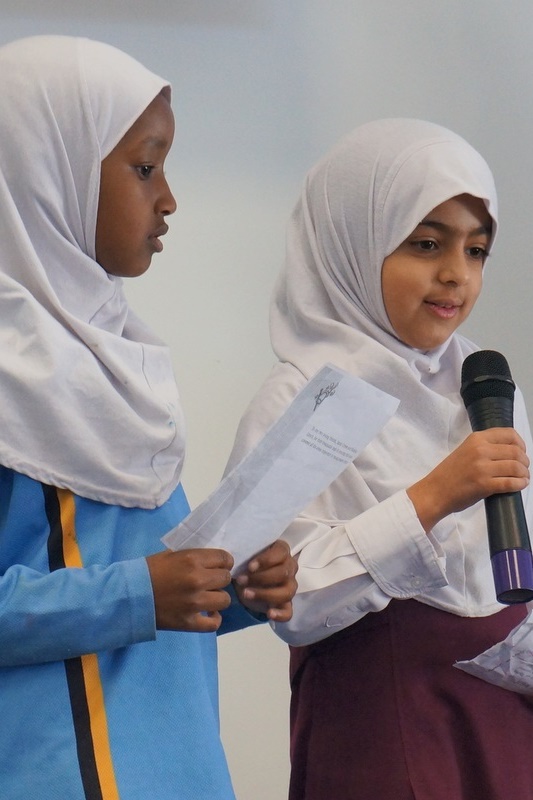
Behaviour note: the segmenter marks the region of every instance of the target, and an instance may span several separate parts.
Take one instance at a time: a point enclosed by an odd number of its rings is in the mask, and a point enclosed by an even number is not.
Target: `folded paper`
[[[208,547],[225,549],[234,556],[234,576],[256,554],[278,538],[293,519],[345,469],[377,434],[398,407],[398,400],[358,378],[331,365],[325,365],[296,396],[285,412],[267,432],[258,444],[224,479],[211,495],[178,526],[163,537],[162,542],[171,550]]]
[[[455,666],[464,671],[488,682],[509,690],[533,696],[533,614],[531,610],[527,617],[511,631],[505,640],[493,646],[471,660],[456,662]]]

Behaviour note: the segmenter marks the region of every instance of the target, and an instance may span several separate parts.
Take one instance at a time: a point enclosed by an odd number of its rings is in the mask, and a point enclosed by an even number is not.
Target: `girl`
[[[179,481],[184,451],[183,421],[167,348],[128,310],[119,276],[136,276],[147,270],[168,228],[166,219],[177,207],[162,170],[174,133],[169,84],[114,47],[83,39],[47,36],[25,39],[0,48],[0,229],[3,245],[0,260],[0,378],[3,420],[0,448],[0,794],[3,800],[65,798],[69,800],[137,800],[179,798],[230,800],[234,797],[218,733],[215,632],[254,623],[229,587],[232,556],[221,550],[161,552],[160,538],[189,512]],[[285,543],[276,543],[251,562],[246,588],[236,587],[244,604],[279,620],[290,619],[295,569]]]
[[[303,384],[325,362],[332,362],[400,399],[398,412],[349,468],[291,525],[285,535],[299,561],[299,586],[292,621],[273,624],[291,646],[291,800],[474,800],[533,799],[533,769],[528,751],[533,737],[532,701],[472,677],[452,667],[456,660],[469,659],[500,640],[525,616],[525,606],[502,607],[495,598],[482,499],[491,494],[524,490],[528,486],[530,435],[523,399],[518,392],[515,403],[516,429],[494,429],[473,434],[459,392],[463,359],[478,348],[455,331],[468,316],[481,290],[483,266],[496,234],[496,195],[491,174],[484,160],[462,138],[439,126],[418,120],[394,119],[365,124],[344,139],[311,171],[289,225],[286,264],[275,289],[271,312],[271,342],[280,361],[251,405],[239,429],[232,464],[257,439]],[[527,518],[532,521],[533,499],[524,491]]]

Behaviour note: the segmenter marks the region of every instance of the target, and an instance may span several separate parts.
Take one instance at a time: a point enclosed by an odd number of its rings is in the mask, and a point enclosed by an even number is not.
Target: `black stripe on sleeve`
[[[86,693],[81,657],[75,657],[64,661],[65,668],[74,726],[80,774],[84,790],[86,800],[103,800],[96,762],[90,724],[90,717]],[[50,572],[66,567],[63,548],[63,532],[61,522],[60,505],[56,489],[41,483],[44,496],[45,508],[50,530],[47,545]]]

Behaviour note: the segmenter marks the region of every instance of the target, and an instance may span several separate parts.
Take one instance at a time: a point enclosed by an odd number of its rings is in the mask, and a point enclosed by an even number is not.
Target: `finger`
[[[214,632],[218,630],[222,622],[222,618],[219,612],[215,611],[207,613],[203,612],[192,615],[186,620],[186,625],[183,629],[190,632],[198,632],[203,633]]]
[[[226,569],[219,569],[213,568],[211,569],[205,569],[202,574],[201,579],[198,583],[198,588],[202,588],[208,591],[213,591],[223,589],[228,586],[232,580],[231,572]]]
[[[247,569],[250,573],[268,569],[279,564],[282,564],[290,558],[290,549],[288,544],[282,540],[278,540],[255,556],[253,560],[249,562]]]
[[[285,582],[282,586],[263,588],[246,588],[243,593],[244,599],[255,603],[260,602],[265,604],[271,608],[282,608],[285,604],[291,600],[295,593],[296,589],[296,582],[293,578],[291,581]]]
[[[231,598],[228,592],[220,590],[213,590],[199,593],[195,599],[193,606],[198,613],[204,613],[208,614],[224,610],[231,605]]]
[[[474,435],[488,442],[498,444],[507,444],[516,445],[520,450],[525,451],[526,448],[523,440],[514,428],[508,427],[501,428],[491,428],[478,432]]]
[[[291,581],[294,577],[296,573],[295,565],[291,562],[288,564],[278,565],[267,570],[254,573],[250,575],[248,580],[245,585],[251,589],[257,589],[273,587],[280,587]]]
[[[490,456],[493,460],[500,460],[515,461],[520,463],[527,467],[529,466],[530,461],[527,453],[516,445],[507,445],[504,444],[500,445],[495,445],[489,450]]]
[[[515,460],[496,460],[491,463],[490,468],[491,474],[495,477],[502,477],[517,478],[521,479],[525,478],[529,478],[529,471],[526,465]]]
[[[225,550],[213,548],[207,548],[196,551],[200,555],[202,563],[206,568],[222,568],[227,570],[231,570],[234,564],[234,560],[231,554]]]
[[[517,478],[504,477],[495,479],[495,483],[491,490],[491,493],[496,494],[514,493],[521,491],[527,487],[529,483],[529,480],[525,478]]]
[[[291,602],[287,602],[280,607],[272,608],[268,608],[266,616],[271,620],[277,622],[287,622],[292,618],[293,610]]]

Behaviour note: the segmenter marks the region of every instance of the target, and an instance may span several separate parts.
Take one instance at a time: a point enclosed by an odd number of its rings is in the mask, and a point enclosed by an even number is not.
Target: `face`
[[[164,95],[160,94],[155,98],[102,163],[99,201],[96,231],[96,260],[109,274],[125,277],[135,277],[145,272],[150,265],[152,256],[164,249],[160,237],[169,230],[164,218],[176,210],[176,203],[167,183],[164,172],[164,163],[172,143],[174,132],[174,120],[170,104]]]
[[[460,195],[441,204],[431,211],[406,240],[384,261],[382,269],[382,291],[385,307],[392,326],[399,339],[413,348],[426,351],[442,345],[469,315],[481,291],[483,266],[487,256],[491,237],[491,218],[483,201],[468,195]]]

